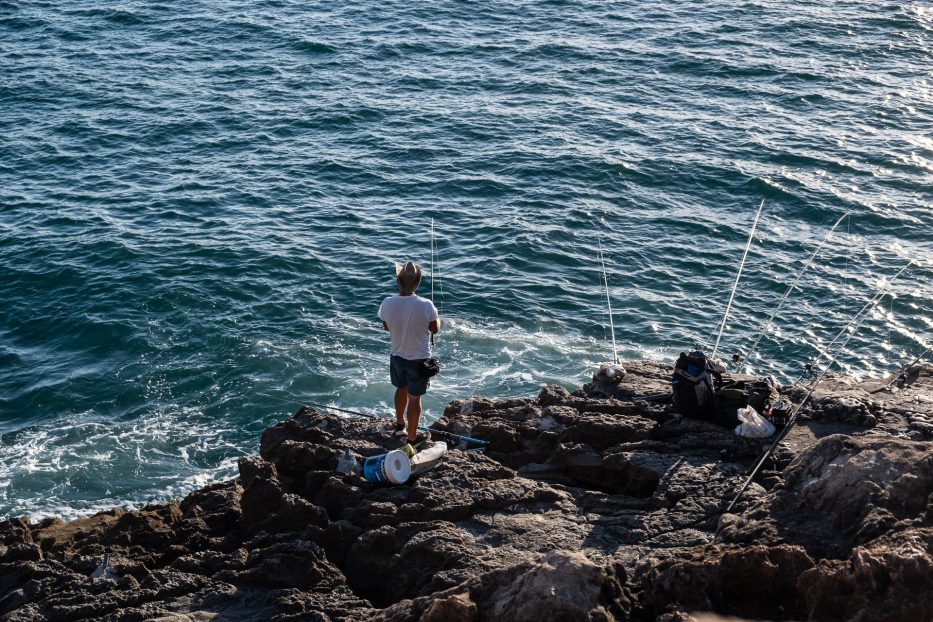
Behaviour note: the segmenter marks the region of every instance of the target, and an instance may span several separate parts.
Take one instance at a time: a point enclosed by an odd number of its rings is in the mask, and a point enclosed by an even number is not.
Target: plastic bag
[[[615,364],[603,363],[593,377],[594,382],[598,380],[615,384],[621,383],[627,372],[621,365]]]
[[[737,414],[738,419],[741,423],[735,428],[736,435],[752,438],[766,438],[772,436],[775,431],[775,426],[764,418],[752,406],[747,406],[744,408],[738,409]]]
[[[336,469],[338,473],[345,474],[353,474],[355,475],[360,473],[360,466],[355,456],[351,453],[349,449],[345,449],[338,461]]]

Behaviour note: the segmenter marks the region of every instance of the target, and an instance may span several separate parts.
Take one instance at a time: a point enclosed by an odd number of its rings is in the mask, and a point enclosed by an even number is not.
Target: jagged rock
[[[185,519],[189,521],[200,521],[202,530],[216,534],[225,534],[240,522],[242,511],[240,505],[240,501],[243,491],[242,487],[237,481],[211,485],[190,494],[180,503],[180,508]]]
[[[933,528],[910,530],[881,538],[871,545],[854,549],[847,560],[821,560],[815,567],[804,572],[799,579],[800,592],[806,600],[807,610],[812,619],[867,620],[879,621],[922,620],[933,620]]]
[[[540,406],[545,407],[555,405],[559,405],[570,398],[570,393],[564,388],[558,385],[551,384],[542,388],[537,397],[537,401]]]
[[[547,554],[542,558],[482,574],[441,593],[402,602],[370,618],[371,622],[395,620],[441,620],[439,616],[450,614],[454,619],[467,621],[494,620],[506,622],[536,622],[542,620],[568,620],[595,621],[625,619],[632,608],[632,597],[625,588],[625,572],[619,565],[599,566],[579,553],[560,551]]]
[[[933,368],[919,367],[903,383],[859,382],[832,375],[814,391],[799,420],[727,514],[725,510],[745,482],[747,470],[770,441],[738,438],[731,428],[682,417],[669,407],[670,366],[647,362],[626,362],[622,378],[603,375],[573,393],[552,384],[533,397],[503,400],[474,397],[449,404],[436,428],[489,441],[482,453],[465,442],[451,448],[439,466],[398,486],[374,485],[357,475],[336,473],[337,458],[346,450],[366,458],[395,448],[391,419],[339,418],[306,408],[262,433],[259,456],[240,459],[238,478],[191,493],[183,501],[126,512],[119,509],[72,521],[12,519],[0,523],[0,616],[5,620],[207,620],[212,616],[240,620],[543,620],[547,619],[705,621],[704,610],[745,619],[828,619],[849,622],[930,618],[933,568]],[[735,376],[723,380],[734,392],[722,407],[737,408],[759,384],[754,378]],[[117,580],[88,580],[106,551]],[[783,389],[785,400],[810,389]]]
[[[620,413],[610,414],[588,412],[582,414],[567,435],[568,440],[587,444],[595,449],[602,450],[617,444],[635,442],[649,438],[652,431],[657,425],[655,421],[643,417],[624,415]]]
[[[642,573],[642,587],[646,596],[645,604],[658,616],[675,610],[692,611],[714,611],[725,614],[760,619],[765,618],[800,619],[807,617],[804,599],[797,589],[797,580],[806,571],[813,567],[813,562],[802,548],[790,546],[769,547],[755,545],[744,549],[722,549],[715,547],[705,547],[689,554],[649,563],[650,568]]]
[[[278,511],[285,494],[279,480],[256,477],[244,490],[241,500],[241,526],[248,530],[256,530],[269,517],[275,515]]]
[[[926,519],[928,498],[933,492],[933,443],[925,441],[908,441],[877,435],[854,437],[835,435],[821,440],[799,456],[784,471],[783,484],[767,497],[764,503],[722,532],[720,537],[726,542],[798,542],[816,555],[844,557],[854,546],[865,543],[887,532],[900,522]]]
[[[621,380],[597,374],[591,383],[585,384],[578,393],[582,397],[600,399],[615,398],[630,401],[643,400],[657,400],[669,402],[671,394],[671,386],[670,382],[673,371],[672,366],[646,361],[625,361],[620,366],[626,371]]]

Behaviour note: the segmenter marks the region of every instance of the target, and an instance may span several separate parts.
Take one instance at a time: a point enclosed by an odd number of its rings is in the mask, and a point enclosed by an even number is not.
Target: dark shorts
[[[407,388],[409,395],[416,396],[420,396],[425,394],[430,383],[430,378],[421,378],[421,374],[420,369],[425,359],[413,360],[405,359],[399,356],[392,355],[390,358],[390,373],[391,383],[398,388]]]

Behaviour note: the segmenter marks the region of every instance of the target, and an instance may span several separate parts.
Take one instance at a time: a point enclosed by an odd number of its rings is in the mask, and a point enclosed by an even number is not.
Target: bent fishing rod
[[[833,338],[827,346],[820,351],[818,355],[805,365],[805,372],[793,383],[792,388],[797,386],[823,357],[829,352],[840,337],[849,330],[856,321],[863,322],[864,318],[859,321],[859,318],[864,314],[866,310],[878,303],[884,296],[895,280],[915,262],[911,259],[907,264],[896,273],[890,280],[886,279],[882,287],[874,295]]]
[[[723,331],[725,327],[731,308],[736,290],[751,246],[764,203],[764,198],[761,203],[756,213],[744,252],[740,262],[738,268],[734,283],[721,321],[712,353],[710,358],[715,358]]]
[[[608,281],[603,252],[601,244],[601,240],[599,236],[597,236],[598,244],[598,253],[602,268],[602,275],[605,286],[605,290],[612,343],[613,355],[613,364],[618,364],[619,362],[614,331],[614,324],[612,314],[611,304]]]
[[[838,219],[814,250],[796,276],[787,288],[767,319],[761,326],[751,346],[745,356],[745,360],[750,360],[756,351],[759,344],[765,333],[801,278],[823,246],[831,236],[839,225],[851,213],[845,213]]]

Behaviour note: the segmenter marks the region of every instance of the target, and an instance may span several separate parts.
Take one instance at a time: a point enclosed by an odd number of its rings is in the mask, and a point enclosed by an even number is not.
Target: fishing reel
[[[732,361],[733,363],[737,363],[741,361],[742,360],[742,356],[738,353],[734,353],[732,356]]]

